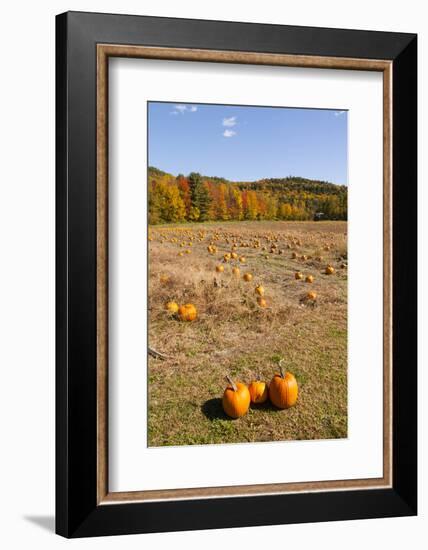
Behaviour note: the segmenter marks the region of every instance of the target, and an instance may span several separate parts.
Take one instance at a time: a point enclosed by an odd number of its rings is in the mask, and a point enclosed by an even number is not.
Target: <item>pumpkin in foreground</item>
[[[259,404],[263,403],[267,400],[268,396],[268,387],[266,383],[259,378],[252,381],[249,385],[249,389],[251,400],[251,402],[255,404]]]
[[[276,373],[272,379],[269,386],[269,397],[272,403],[277,407],[283,409],[291,407],[296,403],[298,395],[298,387],[297,382],[293,374],[284,371],[280,363],[279,367],[280,373]]]
[[[224,392],[222,402],[224,412],[231,418],[236,419],[245,415],[249,408],[251,399],[249,390],[247,386],[240,382],[235,382],[227,375],[228,384],[229,383]]]
[[[191,321],[195,320],[197,316],[197,312],[196,307],[192,304],[187,304],[180,306],[178,309],[178,316],[180,320],[185,321]]]

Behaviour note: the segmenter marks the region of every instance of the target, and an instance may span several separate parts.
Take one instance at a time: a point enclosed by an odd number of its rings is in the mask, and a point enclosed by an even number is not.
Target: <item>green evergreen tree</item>
[[[199,221],[204,221],[208,220],[209,216],[209,212],[211,201],[212,200],[209,191],[207,187],[203,182],[200,174],[193,172],[189,176],[189,183],[191,195],[192,205],[199,210]]]

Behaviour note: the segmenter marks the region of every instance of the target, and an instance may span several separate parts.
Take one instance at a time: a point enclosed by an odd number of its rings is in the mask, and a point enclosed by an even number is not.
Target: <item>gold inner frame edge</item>
[[[384,60],[371,60],[355,58],[346,58],[198,49],[134,46],[115,44],[97,44],[97,173],[96,180],[97,212],[96,216],[97,230],[97,455],[97,505],[106,505],[114,503],[232,497],[304,492],[385,488],[392,486],[392,62]],[[126,57],[152,59],[282,66],[292,67],[374,71],[383,72],[383,307],[383,477],[379,478],[247,485],[235,486],[117,492],[109,492],[108,485],[108,61],[109,57]]]

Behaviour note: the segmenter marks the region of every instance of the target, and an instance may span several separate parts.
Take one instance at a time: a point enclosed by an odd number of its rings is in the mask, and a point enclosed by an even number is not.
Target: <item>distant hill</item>
[[[318,218],[329,220],[347,220],[347,187],[343,185],[336,185],[329,182],[291,176],[283,178],[268,178],[255,181],[230,181],[222,177],[206,176],[196,173],[174,176],[155,167],[148,167],[149,200],[149,223],[219,220],[258,220],[262,219],[283,220],[306,220]]]

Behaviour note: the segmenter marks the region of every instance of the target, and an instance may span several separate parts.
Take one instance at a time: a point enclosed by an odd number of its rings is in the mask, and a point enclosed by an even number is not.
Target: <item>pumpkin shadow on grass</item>
[[[213,398],[208,400],[201,406],[201,410],[204,415],[210,420],[220,419],[221,420],[227,420],[232,422],[236,420],[226,415],[223,409],[222,404],[222,398]],[[265,403],[257,404],[251,403],[250,408],[254,411],[256,410],[273,411],[273,412],[282,410],[273,405],[268,399]]]
[[[210,420],[220,419],[223,420],[228,420],[232,421],[233,419],[227,416],[224,412],[222,405],[222,398],[213,398],[208,400],[201,406],[201,410],[204,415]]]
[[[273,405],[269,399],[268,398],[265,402],[261,403],[251,403],[250,408],[255,411],[259,410],[270,411],[278,411],[282,410]]]

